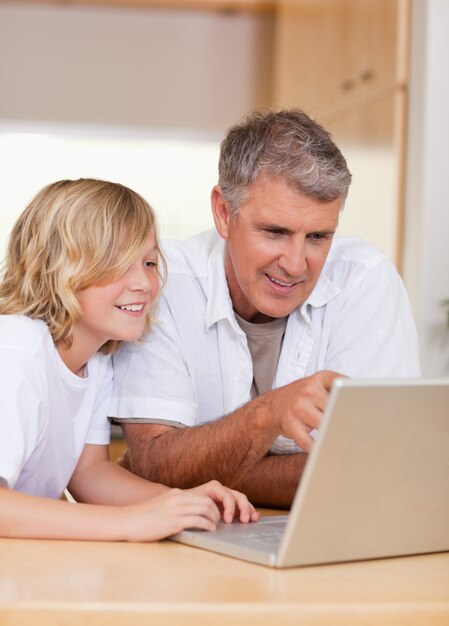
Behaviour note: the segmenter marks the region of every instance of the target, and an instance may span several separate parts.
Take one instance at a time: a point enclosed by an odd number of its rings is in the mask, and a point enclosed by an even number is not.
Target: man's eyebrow
[[[264,231],[269,232],[274,232],[281,235],[293,235],[294,231],[286,227],[277,224],[271,223],[256,222],[255,225],[256,230]],[[325,236],[334,235],[336,230],[335,228],[326,228],[322,229],[310,230],[307,234],[315,234]]]
[[[256,230],[274,232],[281,234],[288,235],[293,234],[294,231],[286,227],[278,225],[279,224],[270,223],[256,222],[255,225]]]
[[[312,230],[308,233],[310,234],[325,235],[334,235],[336,231],[335,227],[330,229],[322,229]]]

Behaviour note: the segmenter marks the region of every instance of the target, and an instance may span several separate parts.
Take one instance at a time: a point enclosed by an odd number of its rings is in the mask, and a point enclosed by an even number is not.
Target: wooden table
[[[0,626],[44,626],[63,625],[140,626],[144,624],[178,626],[237,626],[241,624],[253,626],[314,625],[331,624],[335,626],[372,625],[449,626],[449,553],[285,570],[274,570],[170,542],[142,544],[0,539]]]

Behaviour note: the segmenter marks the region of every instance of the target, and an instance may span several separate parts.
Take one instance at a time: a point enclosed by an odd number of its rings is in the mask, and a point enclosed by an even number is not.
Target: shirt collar
[[[334,284],[326,275],[326,265],[325,265],[314,289],[304,304],[305,305],[309,304],[313,307],[316,308],[324,306],[330,302],[335,297],[341,292],[341,288]]]
[[[205,319],[206,330],[210,329],[212,325],[223,319],[228,319],[232,324],[236,324],[225,272],[225,241],[220,237],[210,252],[208,263],[208,290],[207,305]]]

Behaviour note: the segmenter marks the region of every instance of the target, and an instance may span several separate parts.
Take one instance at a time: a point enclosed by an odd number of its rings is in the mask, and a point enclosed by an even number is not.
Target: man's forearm
[[[201,427],[181,430],[175,429],[164,430],[162,436],[153,438],[145,447],[145,437],[139,437],[139,432],[143,432],[144,425],[134,426],[135,434],[129,439],[136,440],[136,445],[130,444],[127,461],[129,469],[138,474],[152,480],[173,486],[188,488],[215,478],[227,485],[245,493],[252,503],[259,506],[289,508],[292,502],[308,456],[306,453],[285,455],[264,455],[249,467],[248,456],[240,458],[244,451],[242,447],[234,447],[233,456],[223,454],[228,442],[222,441],[217,454],[208,460],[206,440],[217,428]],[[192,459],[191,454],[179,454],[184,445],[188,445],[188,451],[198,449],[203,452]],[[237,478],[237,468],[242,474],[241,478]],[[239,460],[239,468],[231,464]],[[175,462],[171,457],[177,457]]]
[[[252,402],[250,409],[246,406],[217,421],[199,426],[180,429],[149,424],[122,424],[128,443],[129,467],[135,473],[147,479],[174,487],[191,488],[215,478],[227,486],[234,486],[265,456],[278,434],[264,422],[265,405],[261,402]]]
[[[267,455],[259,461],[246,473],[244,477],[232,487],[245,493],[250,501],[257,506],[277,508],[290,508],[300,479],[308,457],[305,453],[284,455]]]
[[[308,451],[313,443],[310,430],[318,428],[332,383],[340,374],[328,371],[322,371],[266,393],[219,420],[198,426],[179,429],[155,424],[123,424],[129,448],[129,468],[135,473],[147,479],[174,487],[188,488],[215,479],[230,487],[242,486],[247,475],[267,454],[279,434],[294,440],[303,450]],[[276,463],[285,464],[280,466],[278,474],[278,491],[284,490],[284,483],[290,486],[283,504],[291,501],[293,491],[301,470],[299,460],[291,461],[270,461],[273,468]],[[261,502],[264,486],[254,477],[243,491],[254,490],[254,501]],[[291,475],[293,471],[293,485]]]

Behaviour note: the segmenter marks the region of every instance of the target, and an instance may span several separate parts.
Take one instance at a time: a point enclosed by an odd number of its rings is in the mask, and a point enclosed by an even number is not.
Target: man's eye
[[[332,236],[331,235],[330,233],[310,233],[307,237],[313,241],[319,241],[328,239]]]

